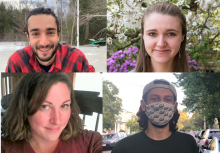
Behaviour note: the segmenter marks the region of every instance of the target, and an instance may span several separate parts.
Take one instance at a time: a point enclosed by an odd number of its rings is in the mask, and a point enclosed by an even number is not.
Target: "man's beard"
[[[37,57],[40,61],[45,62],[50,61],[56,53],[56,52],[58,48],[58,43],[55,47],[55,49],[53,44],[52,44],[50,45],[48,45],[44,48],[54,48],[54,49],[51,54],[52,55],[46,58],[42,58],[40,57],[39,56],[37,52],[34,48],[34,47],[31,46],[31,48],[33,52]],[[45,47],[42,46],[37,46],[36,49],[43,48]]]

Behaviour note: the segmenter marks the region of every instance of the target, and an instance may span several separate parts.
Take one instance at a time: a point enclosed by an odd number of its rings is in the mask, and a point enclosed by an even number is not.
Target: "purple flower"
[[[190,64],[189,66],[190,70],[192,66]]]
[[[201,70],[201,67],[198,67],[198,70]]]
[[[128,59],[131,59],[131,57],[128,57]]]
[[[197,70],[197,67],[195,66],[192,67],[196,70]]]
[[[196,60],[192,60],[193,64],[196,65],[197,65],[197,64]]]
[[[122,58],[125,56],[122,54],[119,56]]]
[[[120,50],[117,52],[121,54],[122,52],[122,50]]]

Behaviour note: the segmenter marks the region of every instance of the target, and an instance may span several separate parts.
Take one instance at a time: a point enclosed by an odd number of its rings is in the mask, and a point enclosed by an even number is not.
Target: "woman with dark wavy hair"
[[[177,109],[178,104],[176,100],[177,100],[177,95],[175,87],[166,80],[160,79],[162,80],[155,80],[149,83],[145,86],[143,90],[143,94],[141,102],[141,105],[137,114],[140,120],[138,120],[140,128],[142,131],[138,133],[123,139],[116,144],[113,149],[112,153],[135,153],[133,152],[142,153],[147,153],[145,152],[154,153],[198,153],[197,145],[194,138],[188,134],[177,132],[177,128],[176,124],[180,116]]]
[[[186,50],[185,51],[186,43],[186,37],[187,33],[186,24],[186,18],[183,12],[180,8],[173,4],[168,2],[158,2],[148,7],[143,14],[141,22],[141,45],[137,61],[137,64],[135,68],[135,72],[189,72],[189,68]]]
[[[71,152],[78,153],[102,153],[102,136],[97,132],[83,130],[83,123],[79,116],[80,110],[74,98],[73,85],[68,76],[64,73],[27,73],[21,80],[11,96],[13,96],[7,109],[2,121],[2,128],[3,136],[1,140],[1,153],[60,153],[67,153]]]

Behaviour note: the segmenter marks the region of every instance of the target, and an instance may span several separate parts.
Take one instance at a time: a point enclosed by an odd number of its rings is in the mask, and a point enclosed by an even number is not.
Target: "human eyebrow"
[[[57,30],[54,28],[48,28],[46,29],[47,31],[52,30]]]
[[[155,29],[148,29],[147,32],[150,31],[158,31]]]
[[[69,102],[71,103],[71,100],[69,99],[67,101],[66,99],[63,103],[62,101],[62,104]],[[44,101],[44,103],[49,103],[47,104],[53,105],[53,103],[48,101]]]
[[[172,29],[168,29],[165,31],[169,31],[167,32],[171,31],[180,32],[178,30]]]
[[[174,97],[169,95],[168,95],[164,97],[166,98],[170,98],[174,99]]]
[[[37,28],[33,28],[35,29],[31,29],[30,32],[35,31],[39,31],[39,29]]]
[[[71,104],[71,100],[70,99],[63,102],[64,103],[70,102]]]

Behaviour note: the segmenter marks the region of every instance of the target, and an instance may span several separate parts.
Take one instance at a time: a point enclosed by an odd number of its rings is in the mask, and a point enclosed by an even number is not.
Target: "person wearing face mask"
[[[194,139],[191,135],[183,133],[177,132],[178,129],[176,124],[177,124],[180,115],[179,115],[177,107],[178,106],[177,99],[177,93],[175,87],[166,80],[160,79],[162,80],[155,80],[149,83],[145,86],[143,90],[143,94],[141,102],[141,105],[137,114],[140,120],[138,120],[140,128],[142,131],[138,133],[123,139],[117,143],[113,148],[112,153],[173,153],[198,153],[197,145]]]

